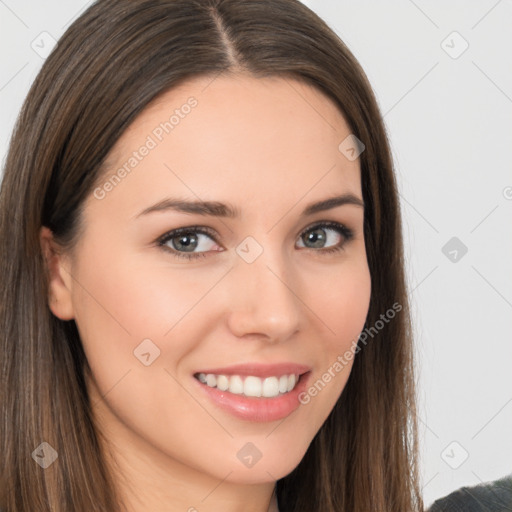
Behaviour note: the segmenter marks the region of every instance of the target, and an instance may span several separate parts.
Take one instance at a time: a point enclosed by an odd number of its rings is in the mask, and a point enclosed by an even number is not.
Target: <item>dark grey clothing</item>
[[[512,474],[498,480],[469,487],[463,487],[455,491],[443,498],[436,500],[426,512],[512,512]]]

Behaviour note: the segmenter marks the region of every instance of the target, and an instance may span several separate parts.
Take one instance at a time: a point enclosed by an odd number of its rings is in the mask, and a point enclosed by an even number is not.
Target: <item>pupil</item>
[[[196,241],[196,237],[192,235],[188,234],[184,234],[186,235],[181,235],[178,239],[178,245],[177,249],[182,248],[187,249],[189,253],[190,252],[195,248],[193,245]],[[189,240],[189,242],[186,241]]]
[[[319,231],[322,232],[324,231],[319,228],[315,231],[317,232],[310,232],[308,239],[313,243],[325,241],[325,234],[318,234]]]

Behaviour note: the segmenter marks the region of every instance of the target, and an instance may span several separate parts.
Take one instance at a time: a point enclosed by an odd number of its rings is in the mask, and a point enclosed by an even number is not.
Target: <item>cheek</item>
[[[154,398],[157,413],[156,395],[151,390],[166,388],[170,393],[178,392],[178,387],[169,384],[170,376],[164,369],[174,374],[188,354],[194,351],[206,336],[211,325],[207,316],[215,314],[215,304],[209,300],[208,293],[222,275],[223,271],[206,273],[198,270],[165,266],[160,258],[155,264],[135,255],[124,256],[123,251],[114,252],[110,249],[82,255],[81,264],[76,269],[78,286],[74,289],[73,305],[76,313],[76,321],[86,356],[100,391],[106,393],[129,372],[129,380],[144,380],[144,386],[139,386],[138,390],[146,389],[146,397],[141,396],[141,401],[147,401],[147,395]],[[127,387],[128,383],[124,381],[118,385],[121,390]],[[95,261],[96,265],[90,265],[89,261]]]
[[[371,279],[369,270],[365,260],[341,266],[335,273],[331,270],[324,275],[317,273],[317,284],[323,284],[310,294],[311,308],[319,318],[312,325],[321,330],[317,338],[321,344],[321,353],[314,377],[309,381],[308,386],[301,398],[301,402],[309,412],[310,434],[314,436],[332,410],[344,389],[354,362],[356,346],[367,316],[371,294]]]
[[[353,263],[341,266],[338,272],[327,274],[321,278],[324,285],[316,297],[317,306],[315,310],[324,322],[327,330],[332,336],[328,337],[330,350],[345,350],[355,338],[356,342],[360,333],[363,329],[369,307],[371,292],[371,279],[368,267],[365,261],[354,261]]]
[[[198,272],[170,268],[149,264],[141,259],[116,258],[111,254],[99,254],[92,258],[99,263],[93,267],[84,262],[79,270],[79,279],[81,286],[77,287],[74,299],[74,307],[77,312],[78,322],[86,328],[93,327],[100,337],[105,339],[107,335],[136,342],[145,338],[161,339],[172,331],[180,322],[193,316],[195,307],[207,293],[216,279],[211,274],[203,279],[198,277]]]
[[[74,290],[73,301],[76,313],[76,322],[93,378],[90,389],[108,428],[119,429],[117,422],[112,420],[112,412],[142,438],[146,438],[160,450],[172,453],[178,458],[193,458],[196,448],[189,440],[201,436],[194,434],[205,422],[210,429],[215,427],[215,423],[174,378],[179,362],[193,351],[202,338],[197,329],[204,311],[201,300],[218,278],[211,275],[202,280],[192,278],[193,272],[181,272],[176,269],[163,269],[161,265],[151,265],[106,252],[85,255],[76,271],[76,281],[81,283]],[[116,429],[115,434],[124,439],[124,431]],[[189,412],[176,418],[176,410]],[[107,407],[103,405],[98,394],[104,397]],[[95,261],[97,265],[91,266],[89,261]]]

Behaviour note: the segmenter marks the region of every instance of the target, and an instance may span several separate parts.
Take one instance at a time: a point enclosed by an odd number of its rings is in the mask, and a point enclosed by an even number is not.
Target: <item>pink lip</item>
[[[306,389],[311,373],[311,371],[300,376],[298,382],[292,391],[272,398],[260,397],[249,397],[239,394],[235,394],[210,387],[193,377],[193,380],[202,392],[203,392],[220,408],[241,419],[254,422],[268,422],[280,420],[288,416],[300,406],[299,395]],[[264,372],[267,375],[280,375],[280,370],[275,373],[279,365],[273,365],[270,374],[267,367],[260,367],[260,371]],[[211,373],[226,374],[227,367],[223,369],[210,370],[206,373]],[[296,369],[304,367],[297,365],[291,365],[291,371],[288,373],[295,373]],[[250,375],[261,376],[266,376],[253,373],[249,373]],[[234,374],[240,374],[235,372],[231,366],[228,370],[233,370]],[[282,374],[288,374],[287,369]],[[248,367],[242,366],[245,370]],[[254,371],[254,366],[250,371]]]
[[[222,368],[204,369],[198,370],[195,374],[199,373],[221,375],[227,375],[254,376],[262,378],[274,376],[288,375],[293,374],[300,375],[311,370],[311,367],[304,365],[291,363],[265,364],[250,363],[248,364],[240,364]]]

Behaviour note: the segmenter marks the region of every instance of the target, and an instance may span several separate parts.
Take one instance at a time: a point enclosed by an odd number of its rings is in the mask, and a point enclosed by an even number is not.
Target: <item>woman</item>
[[[413,511],[422,509],[417,470],[417,442],[411,329],[405,279],[398,193],[385,129],[371,87],[359,64],[333,31],[303,4],[293,0],[183,0],[153,1],[101,0],[92,5],[64,34],[34,83],[22,111],[9,150],[0,197],[2,280],[2,375],[6,386],[2,402],[3,492],[1,504],[6,510],[249,511]]]

